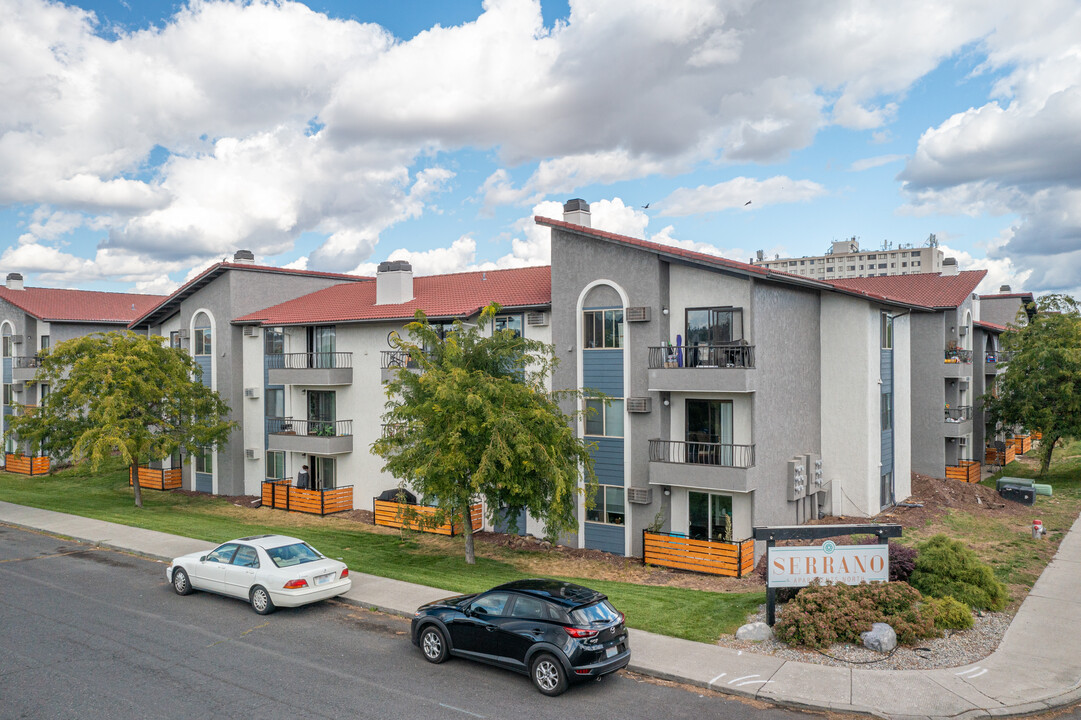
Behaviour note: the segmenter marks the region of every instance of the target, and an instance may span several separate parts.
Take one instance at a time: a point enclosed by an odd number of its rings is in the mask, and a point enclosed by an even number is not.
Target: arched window
[[[208,356],[212,354],[212,332],[210,320],[206,313],[200,312],[195,316],[193,324],[194,329],[193,348],[193,354],[196,356]]]

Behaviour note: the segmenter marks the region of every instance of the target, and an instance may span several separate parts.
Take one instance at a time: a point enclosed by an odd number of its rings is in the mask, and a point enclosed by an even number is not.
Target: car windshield
[[[324,557],[305,543],[297,543],[265,550],[268,555],[277,567],[282,568],[319,560]]]
[[[578,626],[589,625],[606,625],[615,622],[619,619],[619,613],[615,609],[607,600],[605,600],[583,607],[577,608],[571,612],[571,618],[573,623]]]

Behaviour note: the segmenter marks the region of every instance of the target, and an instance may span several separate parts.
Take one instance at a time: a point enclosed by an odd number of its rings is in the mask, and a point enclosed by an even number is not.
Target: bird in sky
[[[642,205],[642,209],[647,209],[649,208],[651,203],[647,202],[643,207]]]
[[[746,202],[744,206],[750,205],[753,202],[749,200],[749,201]]]

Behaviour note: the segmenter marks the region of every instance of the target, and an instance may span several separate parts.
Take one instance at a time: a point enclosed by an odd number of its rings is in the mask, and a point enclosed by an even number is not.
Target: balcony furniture
[[[46,456],[36,456],[32,457],[19,454],[5,453],[5,470],[11,473],[28,475],[32,476],[48,474],[50,467],[50,458]]]
[[[649,348],[647,361],[649,369],[733,368],[754,369],[754,347],[741,340],[733,343],[715,344],[699,343],[693,346],[683,345],[653,346]],[[677,359],[681,354],[686,361],[680,366]]]
[[[182,488],[182,468],[176,468],[165,469],[159,468],[152,468],[148,465],[139,465],[138,470],[139,487],[164,491]],[[132,471],[129,466],[129,486],[133,485]]]
[[[741,578],[754,570],[754,539],[749,539],[735,542],[692,539],[673,533],[643,531],[643,564],[662,566],[703,573]]]
[[[373,505],[376,525],[395,528],[401,528],[442,535],[453,536],[462,533],[463,529],[460,523],[445,522],[441,525],[435,526],[424,521],[433,517],[436,511],[435,507],[375,499]],[[476,503],[471,506],[470,514],[473,533],[479,531],[483,524],[483,512],[481,503]]]
[[[278,480],[267,480],[262,483],[261,497],[263,506],[293,512],[300,512],[323,516],[353,509],[353,486],[347,486],[329,489],[304,489],[294,487],[292,479],[280,479]]]

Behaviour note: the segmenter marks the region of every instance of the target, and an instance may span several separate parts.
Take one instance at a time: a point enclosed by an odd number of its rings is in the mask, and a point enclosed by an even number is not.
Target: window
[[[832,267],[827,267],[826,270],[826,272],[830,273],[834,272],[834,268]]]
[[[307,338],[310,357],[309,367],[318,368],[335,368],[336,330],[335,326],[319,326],[308,328]]]
[[[265,391],[265,411],[266,417],[280,418],[285,416],[284,405],[284,389],[280,388],[267,388]]]
[[[876,255],[874,254],[868,254],[867,256],[867,260],[874,260],[876,259]]]
[[[285,451],[267,451],[266,456],[266,479],[285,479]]]
[[[50,348],[51,344],[51,339],[49,335],[42,335],[40,338],[40,346],[41,354],[47,354]]]
[[[3,353],[3,357],[11,357],[13,353],[13,349],[12,338],[10,335],[3,335],[3,344],[2,349]]]
[[[330,457],[309,456],[311,487],[314,489],[332,489],[336,487],[336,468],[335,459]]]
[[[883,311],[880,315],[881,321],[880,336],[882,349],[892,349],[893,345],[893,317]]]
[[[908,267],[908,262],[902,262],[901,265],[904,269],[904,267]]]
[[[275,327],[264,329],[264,353],[269,355],[272,354],[284,354],[284,333],[282,327]]]
[[[892,430],[892,420],[893,416],[892,407],[892,393],[881,393],[881,431]]]
[[[240,545],[233,559],[232,564],[242,567],[259,568],[258,556],[254,547],[244,545]]]
[[[733,536],[732,523],[732,500],[730,496],[708,493],[688,492],[688,522],[689,536],[693,539],[716,540],[731,540]]]
[[[550,604],[542,600],[532,597],[521,595],[517,595],[511,611],[511,616],[516,618],[561,621],[560,613]]]
[[[853,264],[852,266],[848,266],[848,270],[851,271],[855,271],[856,268]]]
[[[227,543],[217,548],[206,556],[206,561],[211,562],[227,564],[231,563],[233,557],[239,546],[234,543]]]
[[[587,510],[586,517],[587,521],[618,525],[624,525],[625,512],[624,495],[624,488],[617,486],[599,485],[594,500],[594,506],[591,510]]]
[[[308,435],[331,436],[335,433],[336,409],[336,391],[321,391],[309,390],[307,394],[308,416]]]
[[[584,312],[584,340],[583,347],[587,349],[599,349],[622,348],[624,331],[622,309],[611,309],[607,310],[593,310]]]
[[[509,593],[496,592],[488,594],[481,597],[472,602],[470,609],[474,612],[478,612],[485,615],[500,616],[504,615],[509,599]]]
[[[586,399],[585,434],[594,436],[623,437],[624,431],[624,403],[622,399],[608,400],[607,407],[604,400],[598,399]]]
[[[879,263],[878,266],[879,269],[886,269],[886,263]]]
[[[197,356],[204,355],[212,355],[211,327],[203,327],[194,329],[195,338],[194,353]]]
[[[913,261],[912,264],[914,266],[919,266],[921,265],[921,261]]]
[[[45,402],[50,393],[51,389],[48,384],[40,384],[40,401],[43,406]]]
[[[864,265],[859,265],[859,269],[860,271],[864,270]]]
[[[802,266],[805,265],[805,261],[804,260],[800,260],[799,264]]]
[[[515,333],[515,337],[522,337],[523,324],[521,315],[508,315],[506,316],[498,316],[495,318],[494,331],[510,330]]]
[[[213,448],[206,446],[200,448],[193,456],[195,473],[205,473],[209,474],[213,472]]]
[[[278,568],[289,567],[310,562],[315,562],[325,558],[314,549],[305,543],[297,543],[293,544],[266,549],[267,554]]]
[[[180,348],[181,344],[180,331],[171,331],[169,337],[169,348]]]
[[[813,265],[817,262],[816,261],[815,259],[812,259],[808,261],[808,264]]]
[[[11,405],[13,401],[13,389],[11,384],[3,384],[3,405]]]
[[[797,262],[793,260],[788,262],[788,266],[793,267],[797,265]]]
[[[688,399],[685,406],[686,420],[687,461],[691,463],[730,466],[734,465],[733,426],[733,402],[729,400],[714,400]]]
[[[743,339],[742,308],[724,306],[720,307],[694,308],[686,310],[686,342],[689,347],[704,345],[714,346],[734,343]]]

